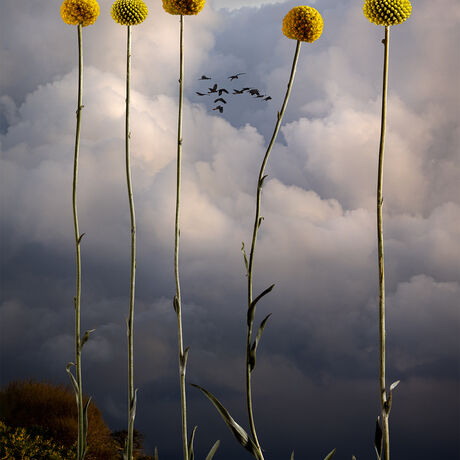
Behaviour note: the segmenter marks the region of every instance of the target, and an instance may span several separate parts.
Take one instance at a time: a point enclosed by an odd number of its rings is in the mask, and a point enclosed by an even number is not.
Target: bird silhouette
[[[216,107],[212,109],[213,111],[218,110],[219,110],[220,113],[224,112],[223,111],[223,107],[219,105],[219,106]]]
[[[248,91],[252,88],[247,87],[245,88],[243,88],[242,91],[245,92],[243,91]]]
[[[221,97],[222,93],[224,93],[229,94],[227,90],[224,88],[222,88],[218,90],[219,97],[220,95]]]
[[[205,96],[206,94],[205,93],[197,92],[195,93],[200,96]]]
[[[268,101],[272,99],[273,98],[269,96],[265,98],[264,97],[264,101]]]
[[[214,85],[212,88],[208,88],[209,90],[208,94],[212,93],[216,93],[217,91],[217,86],[219,85],[215,84]]]
[[[214,103],[221,102],[225,104],[227,103],[225,99],[221,98],[217,98],[214,102]]]
[[[239,90],[235,89],[232,91],[235,91],[231,94],[243,94],[244,92],[244,90]]]
[[[258,95],[260,94],[258,89],[251,89],[250,88],[249,93],[254,96],[255,95],[259,96]]]
[[[259,94],[255,97],[258,98],[263,98],[266,96],[264,95]]]
[[[231,82],[232,81],[235,79],[239,79],[237,78],[241,75],[245,75],[245,73],[238,73],[234,75],[228,77],[228,80],[229,78]]]
[[[211,80],[211,77],[207,77],[206,75],[202,75],[198,80]]]

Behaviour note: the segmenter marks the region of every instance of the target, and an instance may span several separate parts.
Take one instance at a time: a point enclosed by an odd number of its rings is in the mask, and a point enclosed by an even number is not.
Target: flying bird
[[[254,96],[255,95],[259,96],[258,95],[260,94],[258,89],[251,89],[250,88],[249,93]]]
[[[264,101],[268,101],[272,99],[273,98],[269,96],[265,98],[264,97]]]
[[[198,80],[211,80],[211,77],[207,77],[206,75],[202,75]]]
[[[221,98],[217,98],[214,102],[214,103],[221,102],[225,104],[227,103],[225,99]]]
[[[223,88],[219,89],[218,92],[219,96],[221,96],[223,92],[224,93],[229,94],[227,90]]]
[[[248,91],[252,88],[246,87],[248,88],[243,88],[242,91],[245,92],[243,91]]]
[[[217,91],[217,86],[219,85],[215,84],[214,85],[212,88],[208,88],[209,90],[208,94],[212,93],[216,93]]]
[[[245,73],[238,73],[234,75],[228,77],[228,80],[229,78],[231,82],[232,81],[235,79],[239,79],[237,78],[241,75],[245,75]]]
[[[232,91],[235,91],[231,94],[243,94],[244,92],[244,90],[239,90],[235,89]]]
[[[195,93],[200,96],[205,96],[206,94],[205,93],[197,92]]]
[[[219,105],[219,106],[216,107],[212,109],[213,111],[218,110],[219,110],[220,113],[224,112],[223,111],[223,107]]]
[[[262,98],[266,96],[264,95],[258,94],[256,97],[257,98]]]

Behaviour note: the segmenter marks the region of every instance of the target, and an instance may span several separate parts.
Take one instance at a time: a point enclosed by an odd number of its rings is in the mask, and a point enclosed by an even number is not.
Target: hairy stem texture
[[[75,350],[76,380],[78,385],[77,396],[78,420],[78,437],[77,444],[78,460],[84,457],[85,444],[84,435],[82,376],[81,365],[81,329],[80,322],[81,290],[81,254],[80,250],[81,238],[79,231],[77,208],[77,199],[78,167],[80,142],[81,120],[81,112],[83,108],[82,101],[83,77],[83,62],[82,39],[82,25],[77,25],[78,39],[79,61],[78,84],[78,98],[76,115],[77,119],[76,126],[76,131],[74,157],[72,203],[73,209],[74,230],[76,253],[76,294],[74,299],[75,319]]]
[[[179,98],[178,121],[177,152],[177,170],[176,193],[175,232],[174,267],[176,290],[174,305],[177,317],[178,335],[178,354],[180,379],[181,409],[182,439],[184,460],[188,460],[189,456],[187,438],[188,438],[187,427],[187,410],[185,380],[186,372],[186,355],[184,355],[183,336],[181,305],[181,294],[179,272],[179,250],[180,228],[180,203],[181,181],[182,139],[182,123],[183,101],[184,60],[184,19],[182,15],[180,17],[180,58],[179,81]]]
[[[378,168],[377,201],[377,222],[378,244],[379,284],[379,326],[380,348],[380,395],[382,411],[383,437],[383,447],[385,460],[389,460],[390,455],[388,414],[385,407],[386,400],[387,400],[385,383],[386,363],[386,341],[385,318],[385,292],[384,259],[383,224],[383,184],[384,152],[386,123],[387,101],[388,75],[389,38],[389,27],[385,26],[385,37],[383,41],[384,47],[384,61],[382,102],[381,125]]]
[[[127,26],[127,65],[126,88],[126,106],[125,129],[125,145],[126,167],[127,186],[130,212],[131,226],[131,252],[130,275],[130,289],[129,312],[127,323],[128,347],[128,421],[127,456],[128,460],[132,460],[133,456],[133,441],[135,400],[134,381],[133,340],[134,303],[135,295],[136,255],[136,227],[130,161],[130,104],[130,85],[131,63],[131,26]]]
[[[248,310],[253,300],[253,269],[257,237],[260,224],[260,218],[261,198],[265,167],[267,163],[278,134],[287,105],[291,91],[294,79],[301,46],[301,42],[297,41],[295,53],[287,89],[281,110],[278,112],[276,125],[262,163],[258,178],[257,186],[256,207],[251,247],[248,268]],[[249,423],[252,437],[259,451],[259,459],[263,460],[263,456],[256,431],[253,412],[251,380],[250,353],[252,339],[253,321],[250,321],[247,328],[246,355],[246,385],[247,407]]]

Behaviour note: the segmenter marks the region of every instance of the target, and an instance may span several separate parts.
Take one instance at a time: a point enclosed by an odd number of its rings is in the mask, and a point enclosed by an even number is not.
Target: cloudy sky
[[[337,459],[373,459],[373,431],[379,408],[378,392],[377,275],[375,196],[380,112],[383,28],[370,24],[362,14],[362,0],[318,0],[310,2],[324,16],[324,35],[313,44],[303,44],[295,84],[282,129],[269,162],[263,196],[263,217],[255,264],[255,293],[275,282],[275,290],[258,304],[257,321],[273,312],[260,346],[254,378],[255,419],[267,460],[287,458],[294,448],[298,459],[320,458],[337,446]],[[460,6],[456,0],[414,0],[412,18],[391,32],[388,128],[385,173],[385,247],[387,284],[388,380],[400,380],[391,415],[393,460],[459,458],[459,421],[460,173],[459,76]],[[281,20],[296,1],[209,0],[200,15],[186,18],[183,192],[181,263],[185,344],[191,347],[187,378],[217,395],[243,427],[247,427],[244,401],[245,281],[240,242],[250,243],[258,171],[284,95],[296,43],[281,34]],[[71,199],[77,72],[76,28],[64,24],[59,16],[60,0],[2,0],[0,7],[0,190],[1,202],[0,384],[27,377],[67,384],[65,364],[73,359],[74,244]],[[179,396],[176,357],[176,322],[171,300],[174,293],[173,246],[178,60],[178,18],[165,14],[159,0],[148,0],[149,18],[133,30],[132,126],[132,167],[138,231],[138,253],[135,332],[135,382],[139,389],[136,427],[145,435],[148,449],[158,444],[161,459],[181,459]],[[101,14],[95,25],[84,29],[84,99],[79,190],[80,230],[86,233],[82,246],[83,267],[82,328],[97,328],[84,350],[84,384],[113,430],[125,428],[127,364],[125,320],[128,311],[130,226],[124,167],[125,30],[110,18],[111,1],[101,0]],[[252,458],[239,447],[209,402],[192,387],[189,391],[190,426],[198,425],[196,452],[203,459],[216,438],[222,441],[216,460]],[[244,96],[229,96],[223,115],[212,110],[214,98],[195,95],[215,83],[228,88],[256,87],[273,99],[267,102]],[[227,76],[237,71],[247,74],[230,84]],[[212,82],[197,81],[202,74],[211,75]]]

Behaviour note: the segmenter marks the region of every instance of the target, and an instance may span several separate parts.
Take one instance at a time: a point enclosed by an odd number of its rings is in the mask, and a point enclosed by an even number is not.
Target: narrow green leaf
[[[217,440],[213,446],[212,447],[207,456],[205,460],[212,460],[216,452],[220,445],[220,440]]]
[[[376,452],[378,460],[380,460],[383,446],[383,435],[382,430],[380,424],[380,417],[377,417],[376,426],[375,436],[374,441],[374,445]]]
[[[333,449],[325,458],[324,460],[328,460],[332,459],[336,452],[336,449]]]
[[[249,355],[249,361],[250,371],[252,372],[255,367],[256,361],[256,354],[257,348],[261,338],[262,334],[263,331],[267,322],[271,315],[271,314],[267,315],[260,325],[257,333],[256,338],[250,350]]]
[[[66,367],[66,371],[68,374],[71,380],[72,385],[75,393],[77,404],[78,407],[79,401],[78,397],[79,393],[79,386],[71,370],[69,369],[73,366],[75,366],[75,363],[71,362],[69,362]]]
[[[263,220],[264,220],[264,217],[259,217],[258,222],[258,227],[259,229],[261,225]]]
[[[85,344],[88,340],[91,333],[92,333],[97,329],[90,329],[92,330],[88,330],[85,332],[81,341],[80,349],[82,349]]]
[[[246,273],[247,275],[249,271],[249,266],[247,256],[245,249],[244,241],[243,243],[242,241],[242,246],[241,250],[243,255],[245,265]]]
[[[392,391],[399,385],[400,381],[400,380],[393,382],[390,386],[390,391]]]
[[[249,451],[256,458],[258,458],[258,451],[257,447],[252,440],[248,435],[244,429],[232,418],[230,414],[224,406],[219,402],[216,397],[203,388],[195,384],[191,385],[202,391],[205,395],[214,405],[228,427],[242,447]]]
[[[88,408],[91,401],[91,397],[90,396],[84,406],[83,411],[83,426],[82,453],[80,459],[80,460],[84,460],[86,454],[87,448],[87,442],[88,420]]]
[[[137,401],[137,395],[138,389],[135,389],[133,398],[130,405],[130,415],[131,423],[134,423],[136,413]]]
[[[85,235],[87,233],[82,233],[78,239],[78,245],[80,245],[82,239]]]
[[[261,179],[259,183],[259,188],[262,188],[263,185],[265,180],[268,176],[269,175],[264,175]]]
[[[177,296],[175,295],[173,299],[173,305],[174,311],[175,311],[177,315],[179,311],[179,304]]]
[[[182,372],[185,376],[187,362],[189,350],[190,350],[190,347],[187,347],[184,351],[180,358],[180,371],[182,375]]]
[[[196,431],[198,427],[199,426],[195,426],[192,431],[189,442],[188,446],[189,454],[189,460],[194,460],[194,440]]]
[[[275,285],[276,284],[273,284],[265,290],[254,299],[251,303],[248,309],[247,318],[247,323],[249,327],[252,324],[254,320],[255,312],[256,305],[259,300],[266,295],[271,292]]]

